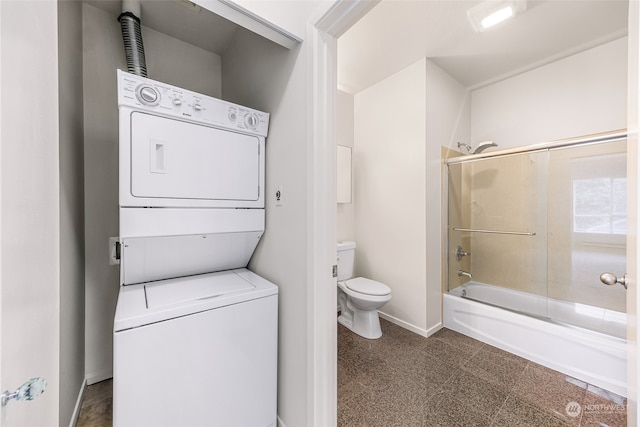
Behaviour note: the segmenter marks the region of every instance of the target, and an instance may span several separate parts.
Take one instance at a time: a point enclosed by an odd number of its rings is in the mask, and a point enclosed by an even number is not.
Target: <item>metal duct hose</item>
[[[140,23],[140,19],[131,12],[125,11],[119,15],[118,20],[121,25],[128,72],[141,76],[147,77],[147,71]]]

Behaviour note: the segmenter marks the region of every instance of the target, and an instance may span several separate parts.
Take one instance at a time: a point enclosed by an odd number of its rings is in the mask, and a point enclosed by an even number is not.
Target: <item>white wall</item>
[[[85,329],[84,226],[83,108],[82,95],[82,2],[58,1],[58,50],[59,112],[60,202],[60,403],[59,424],[64,427],[70,424],[78,396],[82,389],[85,376]]]
[[[338,90],[336,102],[336,144],[353,148],[354,144],[354,96],[346,92]],[[336,237],[338,241],[349,240],[355,240],[355,204],[353,200],[353,191],[352,194],[352,203],[341,203],[337,204],[337,224]]]
[[[113,319],[119,286],[118,267],[108,265],[108,237],[118,235],[118,126],[116,82],[116,68],[126,70],[121,32],[117,17],[94,7],[84,4],[83,11],[84,152],[86,261],[86,374],[89,384],[112,376],[112,343]],[[149,78],[219,98],[221,89],[221,60],[219,56],[152,30],[142,27]]]
[[[392,299],[382,308],[382,312],[426,333],[427,328],[426,317],[426,171],[425,167],[426,151],[426,61],[424,59],[355,95],[355,109],[354,196],[356,213],[355,232],[357,246],[356,253],[355,275],[386,283],[392,289]]]
[[[457,141],[467,141],[469,137],[470,104],[468,90],[428,59],[424,59],[357,94],[355,98],[355,129],[354,184],[356,252],[356,274],[386,283],[392,288],[392,300],[381,309],[382,314],[395,322],[424,335],[434,332],[441,324],[441,305],[443,257],[442,197],[442,147],[456,147]],[[348,223],[339,216],[339,227],[348,228]]]
[[[59,419],[60,391],[60,206],[58,62],[57,2],[2,1],[0,5],[0,204],[0,310],[1,342],[0,369],[3,390],[14,390],[30,378],[40,376],[47,378],[48,388],[43,395],[29,403],[11,403],[1,409],[2,426],[57,426]]]
[[[627,37],[619,39],[477,90],[472,91],[471,140],[473,146],[482,141],[493,140],[502,149],[626,128],[627,72]]]

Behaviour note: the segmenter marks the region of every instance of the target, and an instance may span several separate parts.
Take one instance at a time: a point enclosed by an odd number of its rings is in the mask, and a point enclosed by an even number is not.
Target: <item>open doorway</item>
[[[402,56],[409,48],[405,47],[409,42],[402,44],[404,40],[400,38],[396,32],[390,31],[391,35],[384,32],[392,26],[387,23],[397,20],[402,22],[404,26],[408,26],[411,22],[416,21],[419,14],[415,13],[411,13],[409,18],[401,19],[395,14],[388,11],[385,13],[379,12],[384,18],[388,25],[378,25],[376,30],[378,35],[368,37],[361,34],[358,37],[354,36],[360,44],[360,54],[346,55],[353,58],[355,62],[359,62],[360,69],[369,70],[369,76],[376,74],[373,70],[379,72],[379,68],[383,68],[382,74],[387,74],[380,80],[373,83],[369,82],[368,84],[373,85],[387,79],[390,76],[424,58],[424,52],[422,57],[414,58],[414,62],[406,62],[400,69],[393,72],[389,70],[388,65],[394,61],[382,60],[383,52],[388,45],[390,50],[395,50],[396,56]],[[586,51],[587,46],[582,44],[579,49],[574,46],[577,50],[572,50],[573,48],[565,47],[561,53],[547,55],[545,60],[529,61],[530,68],[522,67],[516,68],[500,74],[491,76],[484,74],[482,81],[478,81],[474,83],[461,84],[468,92],[476,91],[475,95],[484,95],[489,94],[490,90],[482,90],[485,88],[495,84],[499,81],[506,81],[524,75],[527,71],[544,68],[544,66],[559,61],[561,57],[570,57]],[[367,154],[362,153],[362,157],[359,157],[358,139],[354,137],[353,160],[353,165],[354,171],[353,180],[354,190],[353,199],[354,205],[351,213],[347,213],[354,216],[347,223],[362,223],[361,219],[357,217],[359,211],[358,207],[362,205],[366,206],[364,202],[358,199],[359,186],[362,180],[368,181],[370,177],[367,173],[359,174],[364,171],[373,174],[380,170],[373,164],[364,164],[360,163],[361,159]],[[473,145],[483,142],[484,134],[490,131],[489,126],[484,129],[473,125],[472,117],[467,124],[469,129],[467,139],[462,141],[457,140],[461,136],[451,130],[443,132],[438,135],[441,138],[436,143],[439,149],[443,146],[448,149],[457,149],[456,143],[461,142]],[[471,54],[469,52],[461,53],[441,48],[439,52],[427,59],[433,63],[426,67],[434,65],[441,70],[445,70],[450,66],[454,67],[459,66],[463,63],[462,56]],[[625,45],[612,48],[626,52],[624,55],[626,59],[627,44],[618,40],[625,37],[627,30],[626,28],[621,32],[611,31],[607,31],[609,38],[602,36],[589,47],[592,49],[596,49],[605,45],[610,44],[615,45],[617,40],[619,45]],[[381,61],[384,62],[381,67],[375,67],[368,63],[363,58],[367,55],[362,52],[362,46],[371,45],[375,46]],[[433,292],[428,294],[424,299],[428,300],[430,295],[435,297],[440,305],[439,299],[442,292],[442,277],[437,280],[433,280],[432,274],[434,270],[426,267],[426,264],[423,269],[429,272],[429,277],[430,283],[426,285],[433,284]],[[442,200],[439,183],[430,188],[435,192],[430,194],[434,197],[428,197],[429,214],[437,216],[438,204],[433,202]],[[521,141],[522,144],[541,142],[545,142],[554,139],[559,139],[566,136],[561,134],[555,134],[529,133],[530,141]],[[365,17],[348,32],[338,40],[338,70],[340,70],[340,51],[343,38],[348,37],[350,32],[355,30],[356,26],[366,25],[368,17]],[[442,211],[440,208],[440,216],[433,226],[433,234],[430,236],[438,236],[440,241],[442,239],[441,235],[443,222],[441,217]],[[367,270],[366,259],[369,256],[364,253],[369,251],[363,247],[361,252],[362,256],[362,266],[358,267],[358,258],[356,262],[356,270],[361,267],[362,275],[369,275]],[[432,172],[435,164],[439,165],[441,160],[441,155],[440,150],[437,150],[437,159],[430,159],[434,161],[430,165],[429,160],[425,161],[425,169],[431,168]],[[346,91],[347,95],[353,96],[354,109],[357,109],[358,102],[355,99],[360,93],[369,87],[363,85],[364,89],[357,90],[350,94]],[[519,143],[505,137],[505,142],[499,145],[502,148],[508,148],[516,146]],[[463,122],[464,112],[461,114],[448,120],[458,126]],[[586,129],[583,131],[573,129],[573,137],[582,134],[595,133],[597,130]],[[338,209],[336,227],[337,233],[341,233],[341,213]],[[440,270],[444,262],[441,258],[432,262],[435,269]],[[462,39],[451,36],[450,27],[445,33],[452,37],[447,37],[448,40],[454,39],[460,46],[462,43]],[[420,316],[420,320],[429,316],[428,302],[424,302],[425,312],[424,317]],[[497,58],[479,55],[476,59],[485,61]],[[621,127],[627,127],[626,111],[623,116],[623,126],[615,126],[615,130]],[[347,85],[341,84],[339,79],[340,73],[338,71],[338,88],[349,89]],[[626,63],[624,66],[625,75],[622,79],[625,85],[624,92],[627,93],[626,82]],[[541,13],[538,4],[538,9],[532,8],[530,11],[531,15]],[[434,246],[432,251],[426,251],[432,254],[440,251],[440,246]],[[478,74],[478,76],[488,72],[486,67],[475,67],[483,69]],[[469,99],[467,108],[474,112],[471,104],[475,100]],[[522,52],[518,51],[512,54],[522,60]],[[373,10],[372,14],[376,13],[376,10],[386,5],[383,1],[377,8]],[[382,156],[381,163],[388,162],[391,158]],[[440,316],[435,314],[430,320],[437,322]],[[621,13],[626,23],[627,13],[626,9]],[[352,234],[354,240],[359,241],[358,232]],[[336,234],[336,240],[341,240],[345,238],[339,234]],[[474,68],[466,66],[466,71],[471,73]],[[388,221],[388,216],[386,216],[384,226],[389,226]],[[376,226],[369,226],[368,229],[373,230],[377,230]],[[445,8],[441,4],[439,10],[441,13]],[[430,330],[427,326],[424,330],[429,334]],[[343,95],[344,94],[338,94],[338,102]],[[432,313],[439,314],[436,307]],[[438,327],[436,323],[431,323],[428,325]],[[367,212],[375,211],[375,208],[370,208]],[[460,111],[460,109],[452,108],[453,111]],[[399,318],[391,313],[389,317],[394,317]],[[445,2],[429,2],[432,3],[447,3]],[[425,187],[431,185],[428,181]],[[626,109],[626,100],[623,105]],[[397,141],[392,142],[397,146]],[[370,250],[375,251],[375,246]],[[383,40],[386,36],[389,40]],[[477,111],[475,117],[479,117]],[[343,209],[343,215],[347,209]],[[406,322],[406,319],[398,319],[401,320]],[[635,39],[631,42],[637,43]],[[523,19],[527,15],[522,15]],[[436,90],[432,86],[431,90]],[[611,126],[610,128],[605,130],[612,130]],[[354,133],[359,132],[354,129]],[[399,188],[391,186],[397,190]],[[430,244],[425,241],[425,245]],[[416,326],[414,322],[411,326]],[[436,121],[441,119],[439,116]],[[428,94],[434,94],[432,91]],[[427,118],[427,127],[429,121]],[[395,322],[401,324],[403,322]],[[477,96],[475,101],[478,101]],[[421,329],[418,324],[418,329]]]

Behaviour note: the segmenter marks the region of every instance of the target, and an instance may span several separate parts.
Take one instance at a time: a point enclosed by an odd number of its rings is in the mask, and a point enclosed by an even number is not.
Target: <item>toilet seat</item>
[[[367,295],[378,296],[382,296],[391,294],[391,289],[386,285],[382,283],[372,280],[365,278],[359,277],[354,279],[346,280],[345,283],[346,287],[351,290],[358,293]]]

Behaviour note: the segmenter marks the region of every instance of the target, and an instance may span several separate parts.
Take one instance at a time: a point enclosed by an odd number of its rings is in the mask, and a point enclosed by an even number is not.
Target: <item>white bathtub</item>
[[[444,295],[444,326],[535,362],[623,396],[627,396],[626,381],[626,340],[609,334],[624,335],[626,316],[622,313],[613,312],[583,305],[563,302],[494,286],[474,282],[470,282]],[[608,334],[593,331],[560,323],[565,321],[574,324],[582,324],[593,329],[607,331]],[[517,311],[525,311],[541,317],[551,317],[556,321],[550,321],[518,313]],[[508,306],[510,310],[504,309],[473,300],[483,301],[495,305]],[[465,297],[460,296],[464,289]]]

